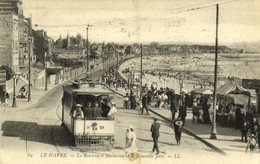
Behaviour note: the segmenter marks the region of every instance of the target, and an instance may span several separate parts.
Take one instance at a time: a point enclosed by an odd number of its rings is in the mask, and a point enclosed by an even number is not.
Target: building
[[[45,58],[49,50],[49,37],[47,36],[47,32],[43,30],[36,30],[38,31],[33,30],[34,45],[34,49],[33,50],[36,57],[36,62],[40,62],[44,64],[45,64]]]
[[[31,27],[31,18],[25,18],[23,14],[22,5],[22,1],[18,0],[1,0],[0,5],[0,37],[1,41],[0,46],[0,65],[5,65],[12,69],[13,73],[19,73],[20,75],[16,83],[18,92],[21,87],[28,85],[29,73],[29,67],[30,69],[35,58],[34,57],[33,52],[31,47],[33,47],[32,42],[33,38],[30,37]],[[12,92],[13,88],[7,86],[11,86],[13,85],[6,85],[0,87],[0,95],[4,91]],[[31,65],[29,65],[29,60],[30,62]]]
[[[12,13],[8,14],[0,14],[0,20],[1,18],[0,25],[0,41],[1,39],[0,48],[0,65],[6,65],[10,67],[14,72],[18,72],[19,70],[19,48],[18,29],[18,25],[19,25],[18,21],[18,17],[16,14]]]

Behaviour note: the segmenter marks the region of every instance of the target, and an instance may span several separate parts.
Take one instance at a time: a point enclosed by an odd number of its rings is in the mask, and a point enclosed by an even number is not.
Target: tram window
[[[65,91],[63,96],[64,100],[64,105],[70,108],[72,105],[72,99],[70,94],[66,92]]]
[[[80,104],[84,105],[86,101],[86,99],[85,95],[78,95],[76,99],[76,101],[79,105]]]

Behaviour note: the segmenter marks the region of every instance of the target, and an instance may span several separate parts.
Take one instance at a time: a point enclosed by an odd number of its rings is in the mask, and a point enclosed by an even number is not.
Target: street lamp
[[[20,73],[13,73],[13,100],[12,107],[17,107],[16,102],[16,79],[19,77]]]
[[[182,91],[185,78],[185,77],[182,76],[181,73],[180,73],[178,78],[180,87],[180,105],[183,105],[183,96]]]
[[[143,91],[142,83],[143,77],[142,78],[143,70],[143,54],[142,49],[143,47],[141,43],[141,54],[140,58],[141,56],[140,63],[141,61],[140,66],[140,105],[142,103],[142,99]]]
[[[47,82],[48,82],[47,77],[48,79],[47,68],[47,54],[45,51],[45,88],[46,92],[48,89]]]
[[[31,15],[30,13],[29,24],[29,35],[28,39],[29,49],[29,61],[28,65],[29,63],[28,72],[28,101],[27,99],[28,103],[31,99],[31,47],[33,47],[33,43],[32,40],[33,42],[32,38],[33,40],[32,35],[32,20]]]
[[[28,37],[29,45],[29,60],[28,75],[28,103],[31,99],[31,44],[32,38],[30,37]]]
[[[218,64],[218,25],[219,9],[219,4],[217,4],[216,7],[216,34],[215,43],[216,41],[215,50],[215,59],[214,76],[214,92],[213,103],[213,107],[214,111],[213,116],[212,128],[211,132],[210,139],[217,139],[216,121],[216,109],[217,93],[216,95],[217,84],[218,70],[217,72]]]
[[[87,37],[86,35],[87,41],[87,73],[89,70],[89,50],[88,37],[88,29],[90,26],[91,25],[87,25],[86,32]]]

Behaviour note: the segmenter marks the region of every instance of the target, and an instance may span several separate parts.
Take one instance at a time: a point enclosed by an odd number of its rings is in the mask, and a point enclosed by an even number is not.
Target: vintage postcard
[[[1,124],[0,147],[0,163],[7,164],[24,163],[28,164],[73,163],[124,163],[129,164],[158,163],[199,164],[240,163],[255,164],[260,163],[260,73],[260,18],[260,2],[255,0],[91,0],[0,0],[0,120]]]

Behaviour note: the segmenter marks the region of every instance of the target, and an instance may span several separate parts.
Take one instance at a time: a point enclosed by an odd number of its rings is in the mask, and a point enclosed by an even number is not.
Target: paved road
[[[60,126],[61,121],[59,120],[60,110],[59,101],[61,97],[61,86],[52,91],[46,96],[36,105],[33,108],[21,111],[10,111],[8,119],[4,119],[2,126],[3,135],[1,138],[1,157],[3,161],[8,161],[8,158],[17,157],[21,160],[32,160],[32,163],[35,159],[45,162],[51,162],[51,159],[62,161],[66,158],[66,161],[76,160],[78,161],[82,160],[81,157],[76,157],[84,154],[73,145],[73,137]],[[115,147],[111,152],[98,152],[84,153],[90,156],[101,154],[120,155],[124,155],[123,146],[124,148],[124,142],[125,128],[131,125],[135,127],[137,138],[137,142],[139,153],[144,156],[141,160],[146,161],[156,157],[151,151],[152,145],[152,141],[149,130],[150,126],[153,121],[151,116],[141,116],[137,110],[130,110],[120,109],[122,98],[118,96],[114,96],[119,107],[115,122],[115,138],[116,142]],[[172,128],[166,123],[160,120],[161,126],[161,136],[159,140],[159,143],[162,154],[157,158],[161,158],[167,161],[172,160],[182,160],[174,157],[180,156],[182,159],[194,152],[211,156],[218,156],[219,154],[209,149],[203,144],[191,137],[183,133],[182,144],[179,148],[174,140]],[[67,154],[63,157],[50,157],[56,155],[57,153]],[[124,161],[126,159],[117,157],[119,158],[111,158],[115,160],[115,159]],[[102,158],[102,160],[107,160],[107,158]]]
[[[139,153],[141,157],[136,159],[135,161],[141,160],[143,164],[147,162],[151,163],[156,162],[172,163],[174,161],[182,163],[187,162],[195,156],[198,156],[206,158],[211,157],[221,157],[220,155],[197,140],[183,133],[181,146],[177,146],[173,134],[174,136],[173,130],[170,125],[162,120],[158,120],[161,124],[159,143],[160,148],[162,153],[156,157],[151,151],[153,145],[151,135],[149,130],[152,123],[153,122],[152,115],[140,115],[139,111],[122,109],[123,103],[122,96],[114,95],[118,110],[115,122],[115,138],[116,142],[113,150],[109,152],[83,152],[76,148],[73,143],[73,137],[60,126],[61,107],[60,102],[62,94],[62,87],[58,86],[41,99],[40,101],[31,108],[17,111],[11,110],[2,112],[0,120],[2,124],[1,147],[1,163],[16,163],[20,161],[31,163],[53,163],[61,162],[66,163],[79,163],[88,160],[92,160],[92,162],[115,162],[125,163],[129,162],[129,159],[124,157],[124,153],[123,149],[125,140],[125,128],[130,125],[134,126],[137,137],[137,142]]]

